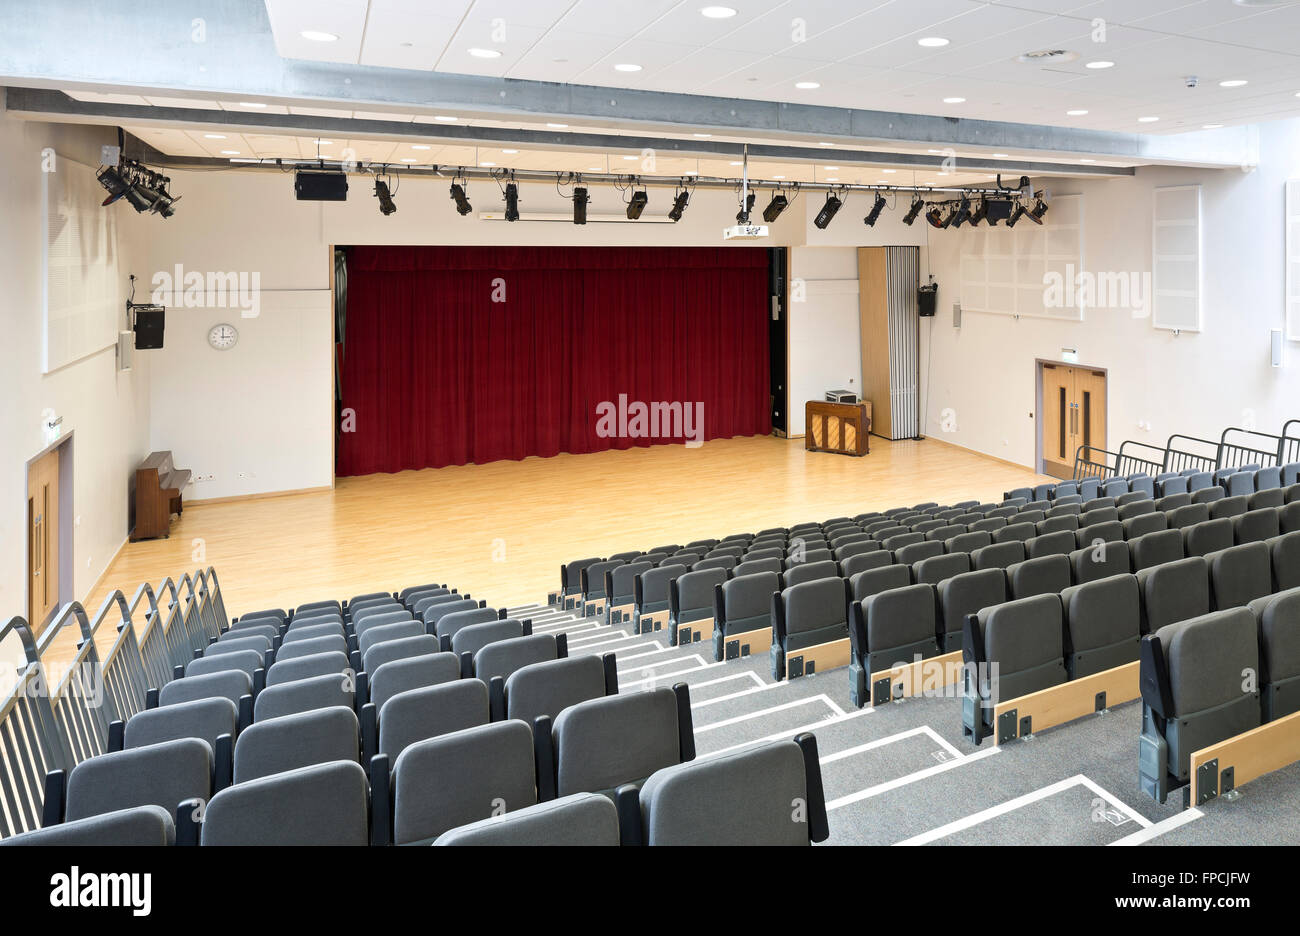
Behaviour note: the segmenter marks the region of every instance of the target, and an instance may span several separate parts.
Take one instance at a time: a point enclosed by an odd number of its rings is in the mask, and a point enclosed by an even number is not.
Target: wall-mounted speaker
[[[157,305],[132,305],[132,313],[134,321],[135,349],[140,350],[159,349],[163,347],[165,316],[165,307]]]
[[[917,291],[918,303],[918,316],[923,317],[932,317],[936,314],[938,285],[934,283],[919,286]]]
[[[1280,368],[1283,364],[1283,333],[1281,329],[1271,329],[1271,363],[1274,368]]]

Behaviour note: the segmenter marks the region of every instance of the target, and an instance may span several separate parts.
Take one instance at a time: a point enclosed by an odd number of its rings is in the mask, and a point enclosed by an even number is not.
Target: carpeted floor
[[[1183,810],[1181,791],[1162,806],[1138,791],[1137,744],[1141,715],[1137,701],[996,748],[988,739],[978,747],[962,738],[960,698],[915,698],[857,710],[850,701],[846,668],[783,682],[772,681],[767,655],[715,664],[709,643],[671,648],[665,631],[643,636],[541,605],[511,608],[511,617],[532,619],[535,632],[567,633],[570,655],[616,653],[621,692],[685,681],[690,687],[698,757],[706,757],[756,742],[812,731],[818,740],[831,832],[828,844],[1042,844],[1075,845],[1140,844],[1300,844],[1300,763],[1244,786],[1235,799],[1216,800],[1199,809]]]

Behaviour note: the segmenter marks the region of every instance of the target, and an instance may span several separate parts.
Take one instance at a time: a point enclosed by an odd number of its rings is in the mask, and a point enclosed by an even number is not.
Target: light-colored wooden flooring
[[[802,440],[755,437],[713,441],[693,450],[677,445],[339,479],[335,490],[187,507],[167,539],[127,544],[86,606],[92,614],[114,587],[131,595],[141,581],[156,582],[206,564],[216,567],[230,614],[439,581],[447,582],[497,607],[542,601],[558,585],[560,564],[568,560],[845,515],[926,501],[999,498],[1004,490],[1040,479],[1036,473],[934,441],[890,443],[873,437],[871,454],[862,458],[805,452]]]

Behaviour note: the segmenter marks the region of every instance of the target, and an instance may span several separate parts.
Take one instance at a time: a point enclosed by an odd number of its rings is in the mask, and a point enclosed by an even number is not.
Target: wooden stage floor
[[[338,480],[335,490],[188,506],[167,539],[126,544],[86,606],[92,615],[114,587],[130,596],[141,581],[156,582],[208,564],[216,567],[231,614],[438,581],[447,582],[497,607],[545,601],[546,592],[558,586],[560,564],[568,560],[845,515],[926,501],[999,498],[1004,490],[1040,480],[1036,473],[933,440],[892,442],[873,438],[871,454],[862,458],[804,451],[802,440],[755,437],[711,441],[694,450],[675,445],[376,475]]]

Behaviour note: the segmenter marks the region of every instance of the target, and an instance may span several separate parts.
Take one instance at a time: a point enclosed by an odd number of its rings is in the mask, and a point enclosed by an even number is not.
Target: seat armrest
[[[370,830],[371,846],[387,846],[393,843],[391,802],[392,796],[390,762],[387,754],[376,754],[370,761]]]
[[[219,735],[216,739],[214,751],[214,772],[212,789],[215,794],[233,783],[233,738],[229,733]]]
[[[639,788],[634,784],[624,784],[615,790],[615,804],[617,812],[621,846],[637,846],[645,844],[642,825],[642,819],[639,801]]]
[[[201,830],[206,804],[201,798],[192,798],[183,801],[178,805],[175,813],[176,837],[176,845],[181,846],[196,846],[200,844],[201,836]]]
[[[555,759],[552,737],[551,717],[543,714],[535,719],[533,727],[534,751],[536,766],[536,777],[539,803],[554,799],[557,794],[557,785]]]
[[[46,827],[61,824],[64,820],[66,805],[66,788],[67,774],[63,769],[48,771],[45,777],[43,809],[41,826]]]
[[[794,741],[801,749],[804,758],[807,805],[807,818],[810,842],[820,842],[829,838],[829,829],[824,790],[816,740],[812,733],[805,732],[795,737]]]
[[[124,746],[124,735],[125,723],[121,720],[115,720],[109,724],[107,744],[106,752],[115,752],[123,750]]]

